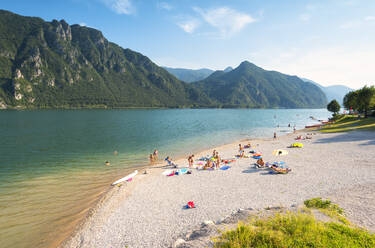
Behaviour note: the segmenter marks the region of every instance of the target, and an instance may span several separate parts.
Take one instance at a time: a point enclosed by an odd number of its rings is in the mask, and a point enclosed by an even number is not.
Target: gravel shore
[[[256,146],[254,150],[262,153],[265,161],[285,161],[293,171],[286,175],[271,174],[267,171],[254,169],[252,165],[256,160],[243,158],[231,164],[231,168],[227,170],[199,171],[193,169],[193,174],[168,177],[160,174],[166,169],[163,164],[147,169],[148,175],[139,174],[133,181],[119,187],[114,187],[109,194],[92,213],[81,227],[63,246],[68,247],[111,247],[115,248],[134,247],[170,247],[178,237],[208,220],[217,221],[240,209],[259,209],[271,206],[282,206],[299,205],[306,199],[314,197],[327,197],[342,206],[352,222],[375,232],[375,132],[351,132],[347,133],[329,134],[316,133],[311,140],[303,140],[304,148],[285,148],[295,141],[296,134],[287,135],[274,140],[250,140],[251,144]],[[238,142],[217,148],[222,158],[230,158],[237,154]],[[289,154],[282,157],[273,156],[272,151],[280,148],[288,150]],[[189,201],[194,201],[196,208],[184,210],[183,206]],[[212,153],[211,149],[195,155],[195,159]],[[187,167],[187,159],[176,161],[180,167]],[[297,135],[305,135],[304,131]]]

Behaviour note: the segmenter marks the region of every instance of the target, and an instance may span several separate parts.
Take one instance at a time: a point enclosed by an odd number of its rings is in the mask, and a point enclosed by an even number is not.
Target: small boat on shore
[[[305,126],[305,128],[310,128],[319,127],[323,125],[324,124],[315,124],[317,125],[313,125]]]
[[[121,178],[113,183],[112,182],[112,186],[113,186],[122,182],[130,180],[135,177],[138,173],[138,170],[135,170],[134,172],[122,178]]]

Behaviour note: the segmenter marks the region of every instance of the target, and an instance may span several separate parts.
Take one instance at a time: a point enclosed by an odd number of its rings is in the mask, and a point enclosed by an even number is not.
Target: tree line
[[[364,86],[364,87],[358,90],[352,91],[346,94],[343,100],[343,104],[346,110],[355,111],[362,113],[367,117],[370,111],[375,110],[375,87],[373,86]],[[335,100],[333,100],[327,105],[327,109],[335,114],[336,114],[340,111],[340,107],[339,103]]]

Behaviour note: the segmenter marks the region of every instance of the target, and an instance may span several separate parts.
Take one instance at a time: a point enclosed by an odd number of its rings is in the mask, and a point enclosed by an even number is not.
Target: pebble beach
[[[305,136],[313,131],[303,130],[295,134],[290,134],[274,139],[262,139],[242,141],[242,145],[251,142],[252,149],[245,149],[245,154],[250,155],[248,150],[254,150],[262,154],[265,162],[283,161],[293,170],[287,174],[274,174],[264,169],[255,169],[253,165],[257,160],[250,158],[241,158],[230,164],[231,168],[227,170],[200,170],[192,169],[192,174],[179,175],[168,177],[161,173],[170,167],[163,162],[141,170],[133,180],[122,185],[112,187],[70,238],[63,243],[62,247],[76,248],[93,247],[172,247],[177,239],[206,221],[217,222],[240,209],[263,209],[267,207],[301,205],[304,200],[315,197],[329,198],[343,208],[349,220],[357,225],[375,232],[375,132],[355,132],[326,134],[315,132],[311,135],[312,139],[297,141],[304,144],[304,148],[286,148],[294,142],[297,135]],[[214,148],[219,152],[222,159],[231,158],[238,153],[238,142]],[[279,157],[271,154],[276,149],[288,150],[288,155]],[[188,167],[187,158],[174,161],[182,168]],[[195,154],[195,159],[213,153],[211,149]],[[194,201],[196,208],[190,209],[182,208],[189,201]],[[143,174],[145,169],[148,174]]]

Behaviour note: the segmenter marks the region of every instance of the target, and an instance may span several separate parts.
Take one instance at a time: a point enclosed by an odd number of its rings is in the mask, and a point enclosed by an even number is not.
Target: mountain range
[[[163,67],[168,71],[179,79],[185,82],[190,83],[202,80],[208,77],[216,71],[207,69],[195,69],[197,70],[179,68],[175,68]],[[308,82],[314,84],[320,88],[325,94],[327,98],[328,102],[335,99],[341,104],[345,95],[349,92],[354,90],[346,86],[342,85],[323,86],[311,80],[304,78],[300,77],[303,81]],[[231,67],[227,67],[223,72],[228,72],[234,69]]]
[[[97,107],[103,108],[132,107],[221,107],[308,108],[325,107],[327,102],[324,94],[320,88],[309,82],[305,82],[294,76],[289,76],[278,72],[266,71],[248,62],[243,62],[238,68],[214,72],[207,70],[197,77],[198,82],[187,83],[178,79],[163,68],[158,66],[145,56],[129,49],[125,49],[107,40],[99,30],[78,25],[70,25],[63,20],[47,22],[38,17],[25,17],[0,9],[0,108],[84,108]]]
[[[347,93],[355,90],[343,85],[341,85],[323,86],[311,80],[304,78],[300,78],[306,82],[309,82],[314,84],[321,88],[322,90],[326,95],[328,102],[332,101],[333,100],[337,100],[342,106],[343,102],[343,99]]]
[[[265,70],[245,60],[236,68],[227,72],[223,71],[216,71],[205,79],[195,83],[199,89],[205,93],[218,104],[220,104],[224,107],[233,107],[237,106],[255,108],[293,108],[297,107],[304,108],[319,108],[326,105],[327,101],[326,97],[320,88],[313,84],[302,80],[295,76],[286,75],[279,72]]]

